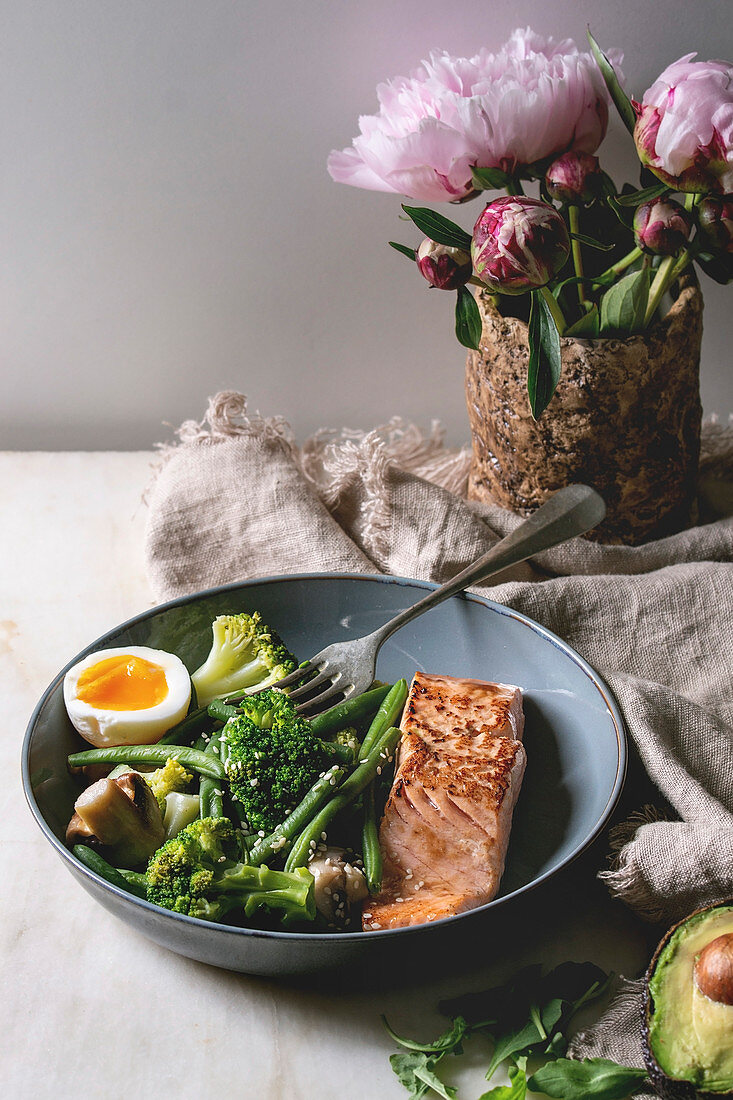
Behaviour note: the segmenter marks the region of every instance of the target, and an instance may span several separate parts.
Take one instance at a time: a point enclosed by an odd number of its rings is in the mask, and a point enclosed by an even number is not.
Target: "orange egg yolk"
[[[86,669],[80,674],[77,687],[77,698],[100,709],[111,710],[139,710],[148,709],[162,702],[168,694],[168,686],[163,668],[143,658],[127,654],[115,656],[102,660]]]

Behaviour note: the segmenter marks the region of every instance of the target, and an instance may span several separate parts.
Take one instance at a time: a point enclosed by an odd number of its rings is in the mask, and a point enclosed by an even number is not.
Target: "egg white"
[[[63,689],[66,709],[73,726],[85,740],[96,747],[105,747],[128,744],[150,744],[158,742],[165,732],[180,721],[187,713],[191,696],[191,680],[185,665],[177,656],[160,650],[136,646],[128,646],[97,651],[87,656],[71,668],[65,675]],[[82,672],[108,658],[127,655],[139,657],[163,668],[168,691],[166,697],[156,705],[138,710],[108,710],[90,704],[78,698],[78,681]]]

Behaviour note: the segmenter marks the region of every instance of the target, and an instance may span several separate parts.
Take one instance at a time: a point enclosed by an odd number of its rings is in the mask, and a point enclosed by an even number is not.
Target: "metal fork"
[[[371,633],[363,637],[334,643],[326,647],[274,686],[278,688],[286,688],[305,680],[303,684],[289,692],[291,700],[303,699],[297,710],[312,712],[340,695],[345,698],[364,692],[373,682],[378,651],[385,640],[400,628],[445,600],[540,552],[588,531],[603,519],[607,508],[603,500],[591,487],[575,483],[558,491],[512,532],[448,582],[439,587]],[[323,684],[323,690],[314,697],[310,694]]]

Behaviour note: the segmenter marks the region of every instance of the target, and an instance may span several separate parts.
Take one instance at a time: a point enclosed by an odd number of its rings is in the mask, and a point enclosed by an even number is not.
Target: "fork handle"
[[[370,635],[379,645],[394,632],[428,610],[447,599],[544,550],[584,533],[597,525],[605,517],[606,507],[604,501],[592,488],[582,484],[574,484],[557,491],[545,503],[482,556],[446,583],[429,593],[415,604],[401,612]]]

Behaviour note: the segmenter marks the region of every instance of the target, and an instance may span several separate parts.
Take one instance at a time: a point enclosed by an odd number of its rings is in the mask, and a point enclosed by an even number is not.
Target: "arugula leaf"
[[[388,244],[393,248],[415,262],[417,254],[415,249],[390,240]]]
[[[518,1021],[521,1017],[526,1016],[526,1007],[529,1003],[532,990],[540,980],[542,971],[542,964],[530,964],[519,971],[505,983],[483,991],[467,994],[454,998],[441,1001],[438,1007],[442,1013],[451,1017],[463,1016],[474,1029],[487,1028],[497,1023],[500,1018]]]
[[[497,1086],[482,1094],[479,1100],[525,1100],[527,1089],[527,1080],[525,1068],[516,1065],[509,1067],[508,1074],[510,1081],[510,1085]]]
[[[549,403],[557,387],[561,371],[561,358],[559,336],[556,325],[549,308],[541,292],[536,290],[531,292],[531,301],[528,331],[529,351],[528,374],[528,391],[533,418],[537,421]]]
[[[438,213],[427,208],[412,207],[402,204],[402,208],[420,230],[433,241],[451,247],[456,247],[469,252],[471,245],[472,236],[455,223]]]
[[[498,1066],[508,1057],[528,1050],[547,1036],[541,1035],[536,1023],[532,1020],[512,1030],[496,1034],[494,1038],[495,1045],[486,1075],[486,1079],[490,1080]]]
[[[455,330],[458,341],[465,347],[472,350],[478,350],[482,333],[482,322],[478,305],[473,295],[466,287],[462,286],[458,288],[455,312]]]
[[[609,59],[599,46],[588,27],[587,35],[592,52],[610,95],[626,128],[633,134],[636,121],[636,114],[629,98],[621,86],[612,64]]]
[[[436,1093],[445,1100],[455,1100],[457,1090],[451,1086],[446,1086],[434,1072],[436,1066],[442,1057],[442,1054],[430,1056],[424,1052],[411,1052],[403,1054],[395,1054],[390,1057],[392,1068],[403,1086],[409,1091],[410,1097],[419,1100],[431,1090]]]
[[[622,1066],[603,1058],[576,1060],[561,1058],[550,1062],[540,1068],[527,1082],[529,1089],[563,1100],[583,1100],[592,1096],[598,1100],[623,1100],[642,1086],[647,1077],[646,1071]]]
[[[450,1027],[433,1041],[424,1043],[399,1036],[390,1026],[385,1016],[380,1017],[391,1038],[400,1045],[409,1050],[431,1053],[439,1053],[461,1052],[461,1043],[468,1030],[468,1024],[462,1016],[457,1016]]]

